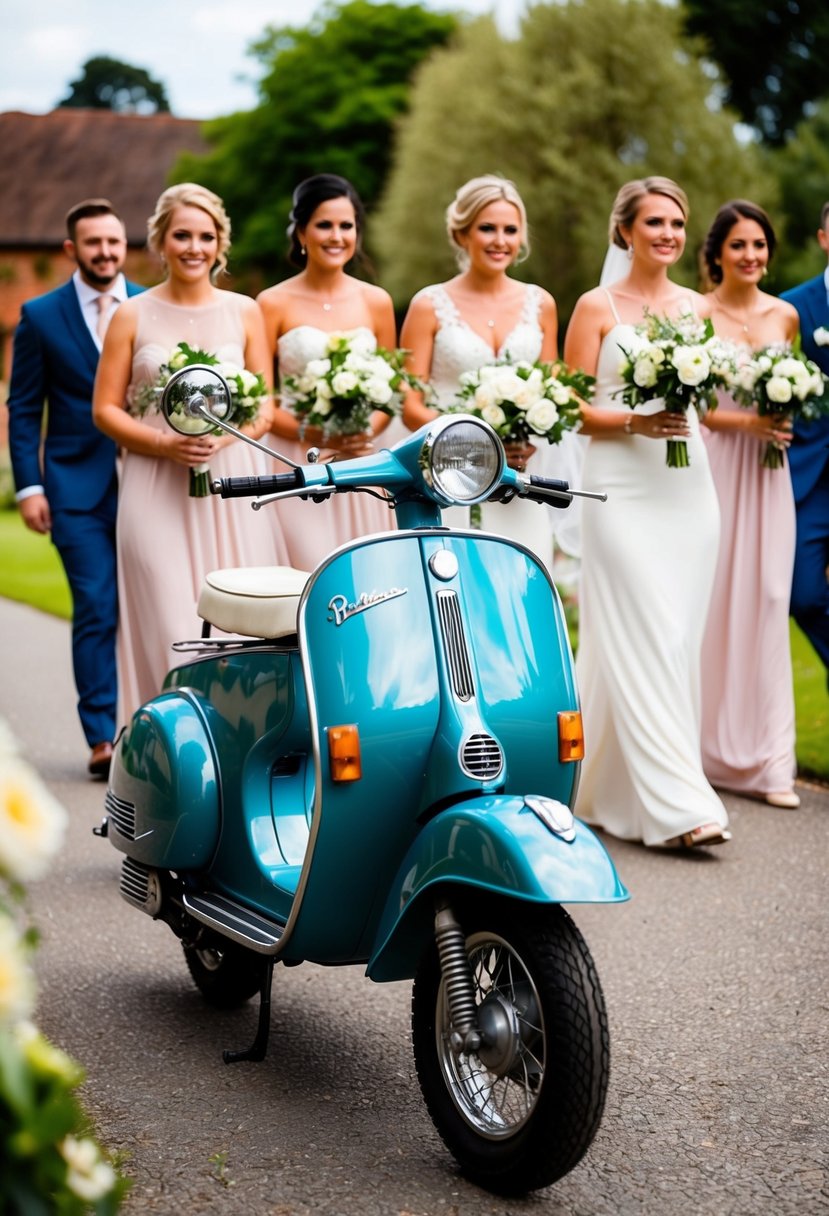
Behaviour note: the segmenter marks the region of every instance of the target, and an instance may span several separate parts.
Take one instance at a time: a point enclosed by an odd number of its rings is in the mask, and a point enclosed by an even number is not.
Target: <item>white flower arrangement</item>
[[[748,408],[755,406],[760,415],[784,416],[791,421],[798,419],[812,420],[829,412],[829,403],[824,400],[826,378],[818,367],[801,352],[799,338],[793,346],[786,344],[771,345],[749,355],[739,355],[732,380],[732,391],[739,404]],[[764,467],[777,469],[783,466],[783,449],[776,443],[768,442],[760,459]]]
[[[326,435],[360,434],[369,431],[372,412],[379,411],[392,416],[400,412],[403,388],[409,385],[416,386],[416,381],[402,368],[406,352],[375,347],[373,335],[361,329],[351,332],[335,332],[328,336],[325,357],[308,362],[301,376],[284,376],[283,385],[290,397],[292,408],[305,424],[320,427]]]
[[[813,333],[813,340],[818,347],[829,346],[829,328],[823,327],[822,326],[815,329]]]

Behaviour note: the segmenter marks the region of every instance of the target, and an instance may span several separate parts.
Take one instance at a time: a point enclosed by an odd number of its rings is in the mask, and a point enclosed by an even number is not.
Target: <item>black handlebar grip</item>
[[[552,479],[531,475],[530,478],[530,484],[542,488],[562,492],[569,492],[569,482],[565,480]]]
[[[215,480],[211,483],[211,492],[224,498],[247,497],[255,497],[304,487],[305,483],[300,469],[290,473],[273,475],[223,478]]]

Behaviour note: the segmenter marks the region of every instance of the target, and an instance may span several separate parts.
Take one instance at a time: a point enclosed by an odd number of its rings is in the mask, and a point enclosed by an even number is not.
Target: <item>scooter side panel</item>
[[[463,803],[441,813],[425,827],[408,852],[394,881],[377,931],[376,946],[367,970],[370,977],[378,982],[412,977],[425,945],[434,938],[434,905],[428,893],[432,888],[456,885],[473,890],[538,903],[623,902],[630,897],[603,845],[588,827],[575,820],[576,838],[568,842],[548,829],[522,799],[493,796]]]
[[[172,692],[163,694],[139,709],[117,744],[108,791],[120,804],[120,814],[111,813],[109,838],[114,846],[136,860],[163,869],[201,869],[208,864],[218,841],[220,792],[215,760],[203,717],[189,698]]]

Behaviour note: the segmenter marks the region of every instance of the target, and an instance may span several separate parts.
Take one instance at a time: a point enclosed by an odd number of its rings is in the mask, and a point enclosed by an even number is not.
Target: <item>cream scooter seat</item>
[[[297,631],[297,614],[301,595],[310,573],[289,567],[274,566],[221,569],[207,574],[199,596],[197,612],[203,620],[225,632],[249,637],[271,639],[294,635]]]

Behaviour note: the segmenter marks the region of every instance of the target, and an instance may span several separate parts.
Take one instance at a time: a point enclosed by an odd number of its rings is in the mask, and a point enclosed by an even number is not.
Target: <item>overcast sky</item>
[[[165,85],[173,113],[182,118],[208,118],[255,106],[259,63],[245,52],[267,25],[304,24],[319,5],[314,0],[202,0],[191,5],[182,0],[2,0],[0,7],[0,111],[20,110],[40,114],[53,109],[68,91],[69,84],[80,75],[82,64],[93,55],[106,55],[143,68]],[[430,7],[478,12],[493,11],[505,31],[514,28],[524,0],[426,0]]]

